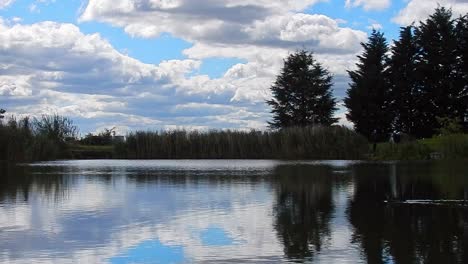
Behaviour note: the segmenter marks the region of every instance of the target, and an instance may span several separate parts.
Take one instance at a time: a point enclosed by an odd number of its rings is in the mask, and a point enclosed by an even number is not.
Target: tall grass
[[[445,159],[468,158],[468,134],[463,134],[459,133],[457,134],[443,135],[434,137],[429,139],[421,140],[422,144],[426,145],[431,151],[440,152]]]
[[[405,142],[399,144],[383,143],[378,145],[376,155],[375,153],[375,158],[381,160],[420,160],[429,159],[432,153],[439,153],[443,159],[468,159],[468,134],[450,134],[448,135],[442,135],[431,138]]]
[[[68,137],[75,137],[77,129],[69,119],[61,116],[53,115],[55,116],[43,116],[39,119],[33,119],[27,118],[17,119],[12,117],[5,121],[0,122],[0,160],[15,162],[42,160],[50,160],[69,157],[66,141]]]
[[[252,131],[248,132],[238,131],[210,131],[206,132],[178,130],[174,131],[144,132],[136,132],[128,134],[126,142],[117,144],[114,149],[116,158],[143,159],[362,159],[368,151],[368,143],[366,139],[345,127],[334,126],[332,127],[321,127],[291,128],[275,131]]]

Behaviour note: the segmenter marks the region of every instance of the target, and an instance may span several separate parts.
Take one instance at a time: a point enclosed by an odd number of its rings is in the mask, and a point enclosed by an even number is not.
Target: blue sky
[[[451,7],[456,15],[468,13],[468,3],[463,0],[274,0],[203,0],[199,1],[179,0],[0,0],[0,43],[0,106],[5,107],[13,115],[35,115],[56,113],[68,116],[75,120],[83,133],[116,126],[122,132],[138,129],[190,128],[201,129],[211,128],[262,129],[270,117],[268,108],[263,102],[270,97],[269,88],[288,53],[303,47],[313,50],[318,58],[335,76],[335,96],[342,98],[346,90],[348,81],[346,71],[353,68],[357,56],[361,51],[359,43],[365,41],[372,27],[384,31],[389,40],[398,36],[399,27],[425,18],[439,4]],[[344,118],[345,110],[337,112],[342,124],[349,124]]]

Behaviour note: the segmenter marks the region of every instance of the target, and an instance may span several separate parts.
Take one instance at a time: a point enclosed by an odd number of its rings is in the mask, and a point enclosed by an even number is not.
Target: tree
[[[345,105],[348,109],[347,119],[354,123],[355,130],[373,141],[383,141],[388,139],[391,129],[392,116],[389,110],[390,103],[389,100],[389,85],[385,73],[385,61],[388,59],[386,55],[388,48],[384,34],[374,30],[366,43],[360,43],[364,49],[363,55],[357,57],[359,60],[356,71],[348,71],[351,81],[345,100]]]
[[[464,16],[459,18],[457,22],[456,28],[457,46],[457,65],[458,79],[457,88],[458,86],[460,91],[459,98],[460,98],[459,103],[462,107],[461,109],[465,113],[460,115],[461,120],[468,129],[468,15]]]
[[[7,112],[3,109],[0,109],[0,119],[3,119],[4,118],[4,114]]]
[[[424,104],[417,105],[421,112],[420,118],[422,122],[415,134],[419,137],[429,137],[435,134],[440,128],[437,118],[443,118],[447,117],[453,119],[458,118],[463,119],[466,106],[462,104],[460,96],[462,92],[462,88],[459,84],[459,79],[457,71],[457,38],[455,32],[455,23],[452,18],[452,11],[443,7],[439,7],[435,11],[426,21],[422,22],[415,32],[417,43],[420,48],[420,52],[418,60],[418,72],[422,89],[420,96]]]
[[[337,118],[332,117],[336,109],[336,102],[332,95],[332,75],[319,63],[315,59],[312,53],[305,50],[301,50],[291,55],[285,60],[281,73],[277,78],[271,89],[273,95],[273,99],[266,102],[272,107],[273,120],[269,123],[272,128],[282,128],[296,126],[303,127],[313,125],[320,125],[329,126],[337,122]]]
[[[419,121],[418,114],[419,94],[419,84],[416,71],[417,65],[418,47],[413,32],[414,26],[401,27],[399,40],[395,41],[391,51],[392,54],[387,63],[387,74],[390,86],[390,101],[391,113],[393,113],[393,130],[412,135],[417,129]]]
[[[78,128],[74,125],[72,120],[68,118],[57,115],[44,115],[39,119],[35,119],[35,125],[37,133],[49,139],[56,141],[56,143],[62,143],[66,142],[67,138],[75,138],[78,132]]]

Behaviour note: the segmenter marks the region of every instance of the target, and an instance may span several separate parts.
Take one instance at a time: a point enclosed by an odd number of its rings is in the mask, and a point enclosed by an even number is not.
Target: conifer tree
[[[456,28],[457,46],[457,70],[458,80],[457,87],[459,87],[459,100],[458,104],[461,104],[460,107],[463,114],[460,114],[460,120],[464,121],[465,128],[468,128],[468,15],[459,18],[457,22]]]
[[[419,90],[418,79],[416,74],[418,49],[413,32],[413,26],[401,27],[399,40],[395,41],[391,51],[391,56],[388,61],[387,75],[390,85],[391,112],[393,115],[393,128],[395,131],[413,135],[419,125],[419,114],[417,105],[421,103],[419,100]]]
[[[332,94],[332,74],[314,59],[313,53],[302,50],[292,54],[285,60],[284,65],[280,74],[271,88],[273,99],[266,102],[272,107],[273,120],[269,123],[272,128],[281,128],[297,126],[301,127],[317,125],[322,125],[329,126],[337,122],[337,118],[333,117],[336,106],[336,102]]]
[[[457,63],[457,40],[455,32],[455,24],[453,19],[451,10],[441,7],[425,21],[420,24],[415,33],[420,52],[418,63],[418,74],[420,77],[420,83],[422,88],[420,98],[424,104],[419,104],[420,118],[421,122],[415,134],[419,137],[428,137],[433,135],[439,130],[440,126],[437,121],[437,118],[461,118],[462,107],[460,100],[461,87],[457,85],[458,79],[456,67]]]
[[[390,133],[391,129],[392,116],[389,110],[389,87],[387,79],[385,76],[385,62],[387,58],[386,54],[388,50],[386,39],[383,33],[374,30],[369,38],[367,43],[362,43],[365,52],[358,58],[357,70],[348,72],[351,79],[351,83],[344,101],[348,110],[347,119],[354,123],[355,130],[373,141],[382,141],[387,139]]]

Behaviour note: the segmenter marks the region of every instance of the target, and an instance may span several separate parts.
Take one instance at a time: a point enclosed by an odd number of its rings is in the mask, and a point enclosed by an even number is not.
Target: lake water
[[[102,161],[61,161],[19,166],[0,166],[0,263],[276,263],[280,262],[341,263],[468,263],[468,206],[462,201],[468,198],[468,162],[370,163],[342,161],[304,162],[211,160],[199,161]]]

